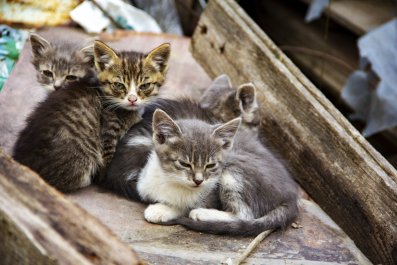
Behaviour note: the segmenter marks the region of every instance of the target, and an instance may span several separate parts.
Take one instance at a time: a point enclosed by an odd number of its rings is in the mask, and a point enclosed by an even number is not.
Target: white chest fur
[[[184,177],[180,175],[170,174],[164,171],[161,166],[157,154],[153,151],[150,156],[146,165],[139,176],[137,188],[140,195],[143,199],[159,202],[175,207],[183,211],[185,211],[202,206],[204,200],[214,187],[214,184],[210,183],[196,188],[188,185],[188,180]]]

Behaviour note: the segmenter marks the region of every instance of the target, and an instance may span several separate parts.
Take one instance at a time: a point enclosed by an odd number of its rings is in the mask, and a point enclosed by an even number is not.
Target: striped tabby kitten
[[[141,170],[145,165],[148,157],[152,149],[152,120],[153,114],[156,109],[161,109],[167,112],[173,119],[199,119],[214,124],[220,121],[224,122],[237,117],[242,117],[244,125],[252,129],[256,126],[257,128],[260,119],[257,107],[255,87],[251,84],[246,84],[236,88],[232,86],[229,77],[222,75],[215,79],[206,91],[199,102],[187,98],[175,100],[165,99],[158,99],[146,106],[142,121],[132,127],[118,145],[116,152],[110,166],[106,177],[101,185],[133,200],[141,200],[136,189],[137,178]]]
[[[32,63],[36,70],[36,76],[38,83],[50,92],[57,90],[63,87],[68,86],[83,79],[95,76],[94,69],[93,46],[82,47],[77,43],[68,41],[64,39],[60,42],[55,42],[51,43],[40,36],[36,34],[30,34],[30,41],[32,49]]]
[[[197,231],[218,234],[255,236],[265,230],[288,227],[298,215],[297,197],[297,187],[282,163],[247,130],[238,130],[241,118],[234,119],[224,124],[215,126],[197,119],[191,120],[179,120],[175,121],[163,111],[157,109],[153,116],[153,135],[154,147],[144,168],[139,175],[137,187],[139,194],[144,201],[151,204],[145,209],[144,215],[146,220],[151,223],[180,224]]]
[[[68,86],[64,89],[54,91],[42,102],[38,106],[28,118],[26,128],[21,132],[14,148],[14,159],[26,165],[38,173],[50,184],[62,191],[71,191],[89,185],[95,174],[103,175],[114,153],[117,141],[124,135],[127,129],[140,120],[139,109],[157,95],[159,89],[165,79],[170,50],[169,44],[161,45],[147,54],[135,52],[117,52],[102,42],[96,41],[94,45],[94,59],[98,79],[95,84],[90,80],[83,79]]]

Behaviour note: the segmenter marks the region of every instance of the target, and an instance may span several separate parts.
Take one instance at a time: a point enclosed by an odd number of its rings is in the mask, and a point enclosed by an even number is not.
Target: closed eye
[[[179,160],[177,161],[175,161],[175,165],[185,168],[190,169],[192,169],[192,165],[190,163]]]
[[[47,70],[43,70],[41,73],[46,76],[49,77],[53,78],[53,73],[51,71]]]
[[[71,81],[73,81],[77,79],[77,76],[71,75],[67,75],[66,78],[66,80]]]
[[[204,167],[207,169],[212,169],[216,167],[217,165],[217,163],[210,163],[212,164],[208,164]]]

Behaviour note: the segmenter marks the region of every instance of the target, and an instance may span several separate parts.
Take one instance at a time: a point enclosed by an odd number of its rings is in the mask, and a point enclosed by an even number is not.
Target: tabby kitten
[[[140,120],[139,110],[157,94],[160,87],[164,82],[170,50],[169,44],[161,45],[147,54],[130,51],[126,52],[117,52],[102,42],[96,41],[94,45],[94,59],[98,79],[96,84],[84,79],[69,85],[64,89],[60,89],[53,92],[42,102],[38,106],[28,118],[26,128],[21,132],[14,148],[14,158],[21,163],[26,165],[38,173],[50,184],[62,191],[69,191],[89,185],[95,174],[103,174],[113,155],[117,142],[133,124]]]
[[[36,34],[30,34],[30,41],[32,49],[32,63],[36,70],[36,78],[39,84],[49,92],[53,91],[90,77],[95,77],[94,70],[94,65],[93,46],[80,47],[80,44],[63,39],[62,42],[53,42],[51,43],[42,37]]]
[[[221,125],[211,125],[200,120],[174,120],[161,110],[156,110],[153,117],[153,133],[154,149],[151,153],[147,163],[139,176],[137,187],[139,194],[144,201],[151,204],[145,209],[144,215],[146,220],[151,223],[180,224],[197,231],[218,234],[241,235],[256,235],[265,230],[288,227],[298,215],[297,197],[297,187],[282,163],[247,130],[238,130],[242,118],[237,118]]]
[[[259,114],[257,107],[255,87],[251,84],[246,84],[236,88],[232,86],[229,77],[225,75],[221,75],[210,85],[199,102],[187,98],[175,100],[167,99],[158,99],[154,101],[146,106],[142,121],[132,127],[123,139],[119,143],[115,154],[108,170],[106,178],[103,179],[102,186],[134,200],[140,200],[139,194],[137,193],[136,186],[138,176],[141,170],[145,165],[148,157],[152,149],[152,120],[153,114],[156,109],[161,109],[169,113],[172,118],[177,119],[199,119],[213,124],[233,118],[239,117],[243,117],[243,123],[252,130],[254,126],[258,126]],[[223,112],[220,116],[218,112]]]

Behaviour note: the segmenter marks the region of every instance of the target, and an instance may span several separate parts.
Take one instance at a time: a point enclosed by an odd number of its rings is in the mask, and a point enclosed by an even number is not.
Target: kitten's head
[[[234,119],[224,124],[214,126],[199,120],[180,120],[176,122],[171,119],[165,112],[158,109],[153,116],[153,140],[156,152],[164,171],[167,172],[168,181],[172,181],[189,188],[203,187],[217,183],[221,171],[224,152],[232,147],[234,137],[238,129],[241,122],[240,118]]]
[[[48,41],[36,34],[30,34],[30,41],[32,49],[32,63],[36,70],[37,81],[45,88],[49,91],[53,91],[67,86],[74,82],[78,81],[94,74],[93,67],[93,45],[82,48],[78,48],[78,44],[65,42],[58,44],[48,42]]]
[[[237,117],[242,117],[242,125],[251,129],[257,128],[261,120],[256,97],[256,87],[251,83],[243,84],[237,88],[233,87],[229,78],[227,75],[222,75],[217,77],[204,93],[200,100],[200,106],[213,114],[217,118],[225,122]]]
[[[153,97],[158,95],[159,89],[164,83],[167,70],[168,62],[170,55],[170,45],[167,43],[161,45],[146,54],[131,51],[127,52],[116,52],[104,43],[99,41],[95,41],[94,48],[95,66],[97,74],[105,100],[110,104],[116,107],[121,107],[132,110],[135,110],[142,105],[147,102]]]

